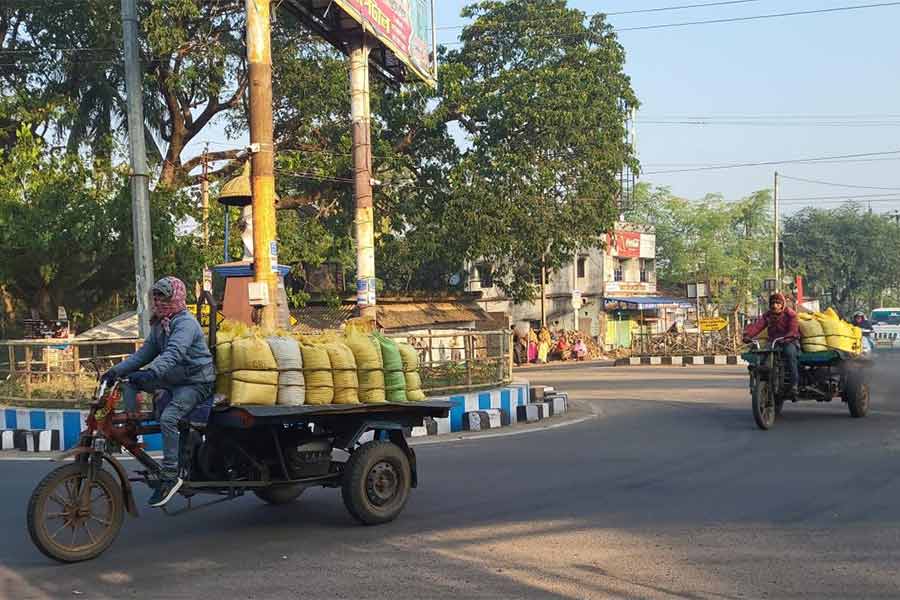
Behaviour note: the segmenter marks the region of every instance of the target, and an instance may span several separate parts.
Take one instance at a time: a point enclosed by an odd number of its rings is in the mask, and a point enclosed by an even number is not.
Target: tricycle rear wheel
[[[777,410],[776,403],[772,397],[771,390],[771,385],[769,381],[761,378],[757,378],[751,390],[753,415],[758,427],[763,430],[768,430],[775,424]]]
[[[73,463],[61,466],[50,473],[38,484],[30,499],[27,512],[27,525],[32,541],[43,554],[58,561],[69,563],[90,560],[104,552],[113,542],[121,529],[124,518],[124,502],[121,486],[109,472],[98,467],[87,493],[85,506],[80,499],[87,477],[88,466],[83,463]]]
[[[342,496],[345,506],[352,516],[365,525],[376,525],[394,520],[403,509],[408,499],[411,487],[411,471],[408,458],[400,447],[390,442],[382,441],[373,441],[362,445],[351,454],[344,471],[342,489]]]
[[[252,492],[259,498],[270,505],[281,505],[290,503],[296,500],[303,492],[305,488],[300,485],[277,485],[272,487],[257,489]]]
[[[869,388],[861,372],[857,370],[852,370],[847,373],[844,385],[843,398],[846,402],[850,413],[853,418],[860,418],[864,417],[868,414],[870,405],[869,398]]]

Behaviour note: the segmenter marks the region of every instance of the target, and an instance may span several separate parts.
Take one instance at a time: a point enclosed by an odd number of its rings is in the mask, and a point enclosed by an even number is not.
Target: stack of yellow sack
[[[422,382],[418,371],[419,367],[419,360],[418,351],[412,346],[408,344],[400,343],[398,348],[402,358],[403,368],[406,386],[406,396],[408,401],[424,401],[426,398],[422,388]]]
[[[828,347],[821,319],[810,313],[799,313],[798,317],[801,336],[801,345],[803,352],[818,352],[827,351]]]
[[[303,343],[301,348],[306,386],[306,405],[323,405],[332,404],[334,400],[334,381],[330,358],[326,348],[319,344],[307,344]]]
[[[258,328],[249,328],[243,324],[227,321],[220,327],[215,353],[217,373],[216,392],[232,405],[317,405],[424,401],[417,351],[407,344],[399,344],[378,334],[370,334],[362,328],[350,326],[343,335],[335,333],[318,336],[292,336],[284,332],[264,333]]]
[[[385,382],[380,345],[369,336],[355,328],[348,328],[345,334],[345,343],[353,353],[357,367],[359,387],[359,398],[362,403],[370,404],[386,402],[385,389]]]
[[[278,391],[278,366],[269,345],[264,337],[255,334],[237,339],[232,342],[231,353],[232,383],[229,398],[231,405],[276,405]]]
[[[813,316],[821,323],[825,339],[825,343],[830,349],[837,350],[853,354],[859,354],[862,350],[862,333],[861,329],[840,319],[833,309],[830,308],[822,313],[817,313]]]
[[[247,327],[241,323],[229,320],[225,320],[218,328],[215,351],[215,362],[217,375],[215,385],[215,391],[216,395],[227,398],[231,394],[232,376],[232,347],[235,339],[246,336]]]
[[[333,373],[334,387],[334,404],[359,404],[359,383],[355,358],[351,349],[345,344],[339,341],[333,341],[324,345],[330,360]]]

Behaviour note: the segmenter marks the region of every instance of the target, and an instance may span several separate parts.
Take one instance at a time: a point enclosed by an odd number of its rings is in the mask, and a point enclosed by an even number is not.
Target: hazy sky
[[[733,199],[772,185],[774,166],[672,174],[648,173],[709,164],[759,162],[900,150],[900,51],[896,32],[900,19],[900,6],[665,29],[620,32],[619,36],[628,56],[627,71],[642,105],[637,120],[638,149],[645,174],[643,180],[670,187],[678,194],[694,198],[718,191]],[[608,17],[617,28],[811,10],[876,3],[871,0],[762,0],[730,5]],[[887,160],[817,164],[788,164],[776,167],[786,175],[846,184],[897,188],[893,200],[873,202],[873,210],[900,210],[900,153]],[[706,3],[712,0],[570,0],[569,4],[588,13],[633,10]],[[783,180],[780,195],[785,198],[882,194],[882,190],[843,188]],[[436,0],[438,27],[464,24],[459,15],[465,0]],[[662,120],[696,120],[711,119],[732,124],[706,125],[669,125],[653,123]],[[785,209],[805,203],[830,207],[829,199],[785,203]],[[438,41],[449,42],[459,33],[455,30],[442,30]],[[733,124],[737,117],[752,117],[757,125]]]
[[[628,54],[627,70],[642,105],[637,118],[637,143],[646,181],[671,187],[675,193],[695,199],[716,191],[733,200],[772,185],[774,169],[789,176],[865,187],[835,187],[783,179],[780,191],[786,213],[808,204],[833,208],[850,196],[868,196],[857,199],[878,211],[900,210],[900,154],[814,164],[789,164],[678,173],[654,173],[722,163],[762,162],[900,151],[900,49],[895,32],[900,21],[900,5],[886,7],[738,22],[619,32],[620,39]],[[609,21],[618,28],[730,18],[879,3],[875,0],[744,0],[728,5],[614,16]],[[570,5],[588,13],[628,11],[714,2],[710,0],[570,0]],[[465,24],[458,14],[468,0],[436,0],[439,42],[453,42],[460,31],[446,28]],[[215,127],[207,138],[220,143],[226,140],[220,127]],[[204,140],[195,140],[185,156],[201,151]],[[664,124],[659,121],[688,121],[693,124]]]

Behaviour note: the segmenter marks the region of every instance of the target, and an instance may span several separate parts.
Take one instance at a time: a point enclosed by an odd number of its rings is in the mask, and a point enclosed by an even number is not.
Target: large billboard
[[[437,83],[434,25],[434,0],[333,0],[329,3],[318,0],[285,0],[284,6],[297,12],[306,23],[346,54],[348,34],[364,29],[377,40],[378,44],[371,54],[371,60],[389,77],[398,81],[408,79],[409,72],[433,86]]]

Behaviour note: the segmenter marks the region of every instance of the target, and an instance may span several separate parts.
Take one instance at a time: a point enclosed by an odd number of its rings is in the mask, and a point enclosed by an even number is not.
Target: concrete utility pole
[[[774,203],[774,265],[775,287],[775,291],[779,291],[781,286],[780,261],[779,224],[778,182],[778,171],[774,172],[774,191],[773,195]]]
[[[265,328],[276,327],[276,304],[278,296],[274,163],[272,96],[272,72],[270,18],[270,0],[246,0],[247,28],[246,40],[249,76],[249,106],[251,165],[251,176],[254,278],[255,283],[266,283],[268,290],[268,305],[262,307],[259,324]]]
[[[357,302],[362,318],[374,321],[377,316],[375,280],[374,235],[374,221],[372,177],[369,74],[368,60],[371,49],[367,34],[363,31],[359,37],[352,42],[350,56],[351,115],[352,123],[352,150],[354,166],[355,210],[355,233],[357,249]]]
[[[146,337],[150,331],[150,314],[149,299],[151,287],[154,283],[152,241],[150,226],[149,193],[149,178],[144,131],[144,122],[142,98],[142,78],[138,48],[138,25],[136,0],[121,0],[124,57],[126,78],[127,112],[130,161],[131,165],[131,182],[134,252],[137,308],[140,337]]]

